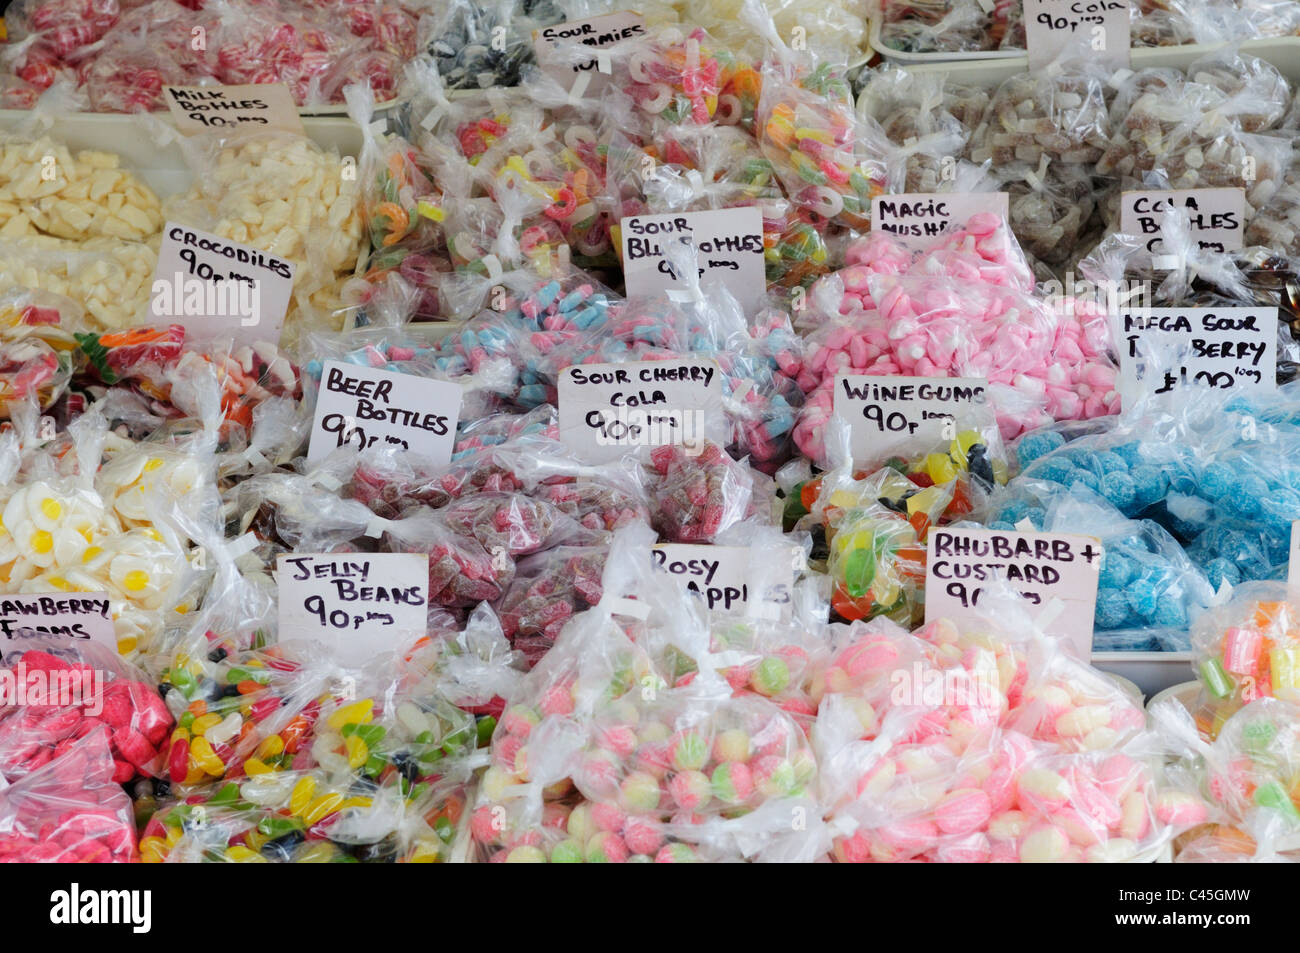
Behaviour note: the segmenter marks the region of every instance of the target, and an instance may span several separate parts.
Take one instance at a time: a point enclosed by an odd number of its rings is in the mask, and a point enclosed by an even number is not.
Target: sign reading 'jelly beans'
[[[52,593],[15,594],[0,596],[0,658],[4,653],[6,642],[20,637],[22,630],[43,634],[59,635],[78,640],[96,641],[116,651],[117,642],[108,595],[90,592],[73,594],[59,592]]]
[[[186,87],[182,86],[164,86],[164,98],[179,130],[186,136],[213,129],[227,131],[242,128],[262,130],[277,129],[300,135],[304,134],[303,125],[291,92],[285,84],[246,85]]]
[[[1129,65],[1130,43],[1129,6],[1127,0],[1023,0],[1027,50],[1031,70],[1041,70],[1057,57],[1066,46],[1082,43],[1092,59],[1114,68],[1125,68]]]
[[[1116,383],[1125,409],[1144,398],[1170,395],[1190,386],[1204,386],[1219,390],[1230,389],[1270,391],[1276,388],[1277,308],[1246,307],[1170,309],[1145,308],[1119,312],[1114,319],[1114,338],[1120,350],[1120,373]]]
[[[567,89],[571,88],[577,77],[584,74],[591,77],[584,94],[589,97],[599,94],[609,81],[606,75],[599,72],[599,64],[596,56],[574,62],[566,45],[579,44],[599,49],[646,34],[644,19],[638,12],[621,11],[611,14],[558,24],[533,31],[534,49],[538,65]]]
[[[1009,217],[1009,198],[1006,192],[980,193],[916,193],[875,196],[872,201],[872,229],[892,233],[903,246],[912,251],[923,251],[932,247],[950,226],[959,227],[979,213],[993,213],[1005,222]]]
[[[894,455],[909,457],[932,450],[966,430],[992,428],[995,423],[993,408],[987,397],[987,380],[980,378],[939,378],[859,375],[838,375],[835,382],[834,413],[848,422],[850,429],[850,447],[854,461],[863,464],[883,461]]]
[[[562,370],[558,384],[560,439],[590,464],[613,461],[644,446],[683,445],[688,451],[701,448],[705,439],[726,444],[720,370],[712,361],[663,361],[573,365]]]
[[[279,555],[277,561],[279,639],[302,638],[330,646],[345,665],[365,663],[381,653],[401,650],[426,633],[429,574],[427,554],[393,553],[369,554],[341,553],[311,555],[299,554]]]
[[[749,614],[789,620],[792,610],[792,591],[795,569],[803,563],[803,547],[791,546],[789,554],[769,548],[671,543],[655,545],[650,552],[654,568],[681,582],[685,589],[702,597],[710,610],[743,612],[760,591],[766,594],[762,601],[767,604]]]
[[[462,396],[460,385],[337,361],[328,361],[324,365],[307,459],[314,461],[341,447],[350,446],[360,450],[378,446],[393,446],[412,451],[439,464],[450,462]]]
[[[1034,614],[1044,619],[1048,633],[1071,639],[1085,659],[1091,650],[1102,547],[1097,537],[1069,534],[946,528],[931,530],[928,538],[925,595],[925,620],[974,618],[986,584],[1002,579],[1032,604]]]
[[[737,299],[746,313],[752,313],[759,305],[766,290],[762,213],[756,206],[705,211],[633,216],[622,219],[620,224],[623,265],[628,296],[654,296],[666,290],[687,288],[687,280],[677,273],[666,251],[672,241],[693,244],[697,251],[700,277],[708,275],[720,276],[725,286]]]
[[[278,343],[291,294],[295,269],[293,264],[272,254],[170,221],[165,224],[151,287],[150,320],[157,324],[180,324],[186,328],[187,338],[200,340],[231,339],[240,344]]]
[[[1208,188],[1184,190],[1124,191],[1121,197],[1121,233],[1142,237],[1148,251],[1159,256],[1165,251],[1161,234],[1165,214],[1175,208],[1187,213],[1191,230],[1201,249],[1222,252],[1237,250],[1243,247],[1245,196],[1243,188]]]

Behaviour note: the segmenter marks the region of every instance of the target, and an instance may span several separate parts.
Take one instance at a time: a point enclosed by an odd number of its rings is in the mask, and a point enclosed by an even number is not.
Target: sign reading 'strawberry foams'
[[[316,460],[341,447],[350,446],[360,450],[379,445],[393,446],[412,451],[437,463],[450,462],[462,396],[460,385],[336,361],[328,361],[324,366],[307,459]]]
[[[344,665],[364,664],[379,654],[402,650],[427,633],[429,563],[427,554],[393,553],[370,554],[342,553],[280,555],[277,559],[276,579],[279,591],[279,636],[281,640],[297,637],[329,645]]]
[[[24,630],[38,634],[58,635],[81,641],[96,641],[116,651],[117,641],[107,593],[74,593],[58,592],[51,593],[13,594],[0,596],[0,658],[4,654],[7,643],[19,638]]]
[[[185,135],[191,135],[207,130],[260,129],[278,129],[300,136],[305,134],[302,122],[291,92],[285,84],[252,84],[225,86],[164,86],[164,98],[179,130]]]
[[[560,434],[562,441],[590,464],[613,461],[644,446],[681,445],[689,451],[698,451],[707,439],[725,438],[720,370],[712,361],[662,361],[572,365],[561,372],[558,385]]]
[[[925,594],[925,621],[978,619],[977,607],[986,584],[1002,579],[1029,602],[1036,617],[1042,618],[1048,634],[1070,638],[1085,659],[1091,651],[1102,546],[1096,537],[1068,534],[947,528],[932,528],[928,536]]]

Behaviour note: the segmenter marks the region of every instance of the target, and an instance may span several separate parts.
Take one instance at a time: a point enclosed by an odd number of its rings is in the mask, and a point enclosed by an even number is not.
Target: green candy
[[[1271,781],[1257,789],[1255,793],[1256,803],[1263,807],[1279,811],[1293,823],[1300,822],[1300,813],[1280,782]]]
[[[876,569],[875,554],[869,549],[864,548],[851,551],[845,558],[842,564],[846,589],[851,597],[860,598],[866,595],[874,580]]]
[[[489,744],[496,727],[497,721],[495,717],[488,715],[479,719],[476,726],[477,746],[482,747]]]
[[[552,863],[583,863],[585,858],[582,846],[575,840],[569,839],[559,843],[552,849],[550,859]]]
[[[773,696],[781,692],[788,686],[790,679],[790,673],[787,663],[779,657],[772,656],[766,658],[759,664],[752,677],[753,686],[759,693],[769,696]]]

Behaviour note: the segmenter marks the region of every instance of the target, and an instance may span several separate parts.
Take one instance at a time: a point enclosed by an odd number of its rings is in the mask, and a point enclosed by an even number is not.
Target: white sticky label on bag
[[[86,592],[82,593],[53,592],[49,593],[14,594],[0,596],[0,658],[4,655],[7,646],[12,646],[23,630],[44,634],[63,636],[78,641],[94,641],[116,651],[117,641],[109,596],[105,593]]]
[[[1191,231],[1201,249],[1219,252],[1240,250],[1244,243],[1245,194],[1243,188],[1209,188],[1185,190],[1124,191],[1121,197],[1121,233],[1143,238],[1147,251],[1158,256],[1166,251],[1161,237],[1164,214],[1174,208],[1184,210],[1188,214]]]
[[[689,452],[698,452],[711,433],[719,437],[723,431],[721,372],[713,361],[669,360],[603,364],[589,364],[568,366],[559,375],[558,387],[560,439],[589,464],[613,461],[644,446],[681,445]]]
[[[766,291],[762,213],[756,206],[704,211],[623,217],[620,224],[623,267],[628,297],[652,296],[668,289],[681,289],[687,282],[677,275],[664,250],[673,241],[693,243],[697,250],[701,278],[707,275],[721,276],[723,283],[748,315],[758,308]]]
[[[1030,71],[1045,69],[1068,44],[1081,42],[1075,38],[1081,36],[1090,61],[1103,63],[1115,68],[1128,68],[1130,64],[1130,14],[1127,0],[1023,0],[1024,20]]]
[[[328,361],[324,364],[313,424],[308,456],[309,461],[319,460],[340,447],[351,446],[359,450],[380,446],[393,446],[412,451],[439,464],[450,462],[462,398],[462,388],[457,384],[338,361]]]
[[[925,591],[925,622],[941,619],[977,619],[979,601],[986,585],[1000,579],[1022,594],[1035,617],[1055,599],[1064,604],[1064,611],[1056,611],[1046,633],[1069,639],[1086,659],[1091,651],[1100,564],[1103,552],[1099,538],[1083,535],[1030,532],[1008,532],[980,529],[932,528],[928,537]]]
[[[964,430],[983,429],[995,425],[995,415],[987,394],[987,380],[980,378],[935,378],[895,376],[837,375],[835,381],[833,413],[849,423],[850,430],[850,450],[855,462],[864,464],[883,461],[893,455],[909,457],[936,449],[939,444],[953,439]]]
[[[164,227],[150,293],[150,321],[154,324],[179,324],[185,327],[189,339],[204,340],[232,338],[237,344],[278,343],[292,292],[295,265],[274,255],[185,225],[169,222]]]
[[[304,128],[291,92],[286,85],[278,83],[219,86],[163,86],[164,98],[179,130],[186,136],[209,130],[230,131],[237,129],[280,130],[299,135],[305,135]]]
[[[609,82],[606,74],[610,71],[607,54],[603,64],[600,55],[593,55],[590,60],[571,62],[559,59],[553,51],[559,46],[578,43],[598,50],[632,38],[646,36],[645,20],[638,12],[622,11],[614,13],[550,26],[533,31],[534,51],[539,66],[566,89],[570,89],[577,73],[591,76],[591,81],[585,92],[589,96],[599,95]]]
[[[359,665],[371,661],[377,653],[399,651],[426,634],[429,575],[427,554],[395,553],[368,554],[338,553],[334,554],[285,554],[277,557],[277,568],[279,637],[282,642],[292,638],[306,639],[329,646],[344,665]]]
[[[777,608],[777,618],[789,620],[792,613],[792,597],[796,560],[794,553],[784,560],[777,559],[774,553],[765,551],[757,558],[751,547],[716,545],[667,543],[654,545],[651,551],[652,567],[676,579],[688,591],[701,596],[709,610],[740,612],[763,591],[763,600]],[[766,560],[763,565],[755,565],[755,558]]]
[[[1009,196],[1004,192],[982,193],[913,193],[875,196],[872,201],[872,229],[893,234],[906,249],[913,251],[923,251],[932,247],[949,227],[960,227],[976,214],[993,213],[1006,222],[1009,217]]]
[[[1277,308],[1227,307],[1223,308],[1141,308],[1122,311],[1113,317],[1113,337],[1120,353],[1120,371],[1116,382],[1123,408],[1130,408],[1143,397],[1169,395],[1189,386],[1205,386],[1218,390],[1272,391],[1276,389]]]

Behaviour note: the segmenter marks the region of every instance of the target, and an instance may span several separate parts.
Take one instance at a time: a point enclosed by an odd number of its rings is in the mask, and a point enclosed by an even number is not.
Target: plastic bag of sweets
[[[449,89],[485,89],[490,87],[518,85],[525,66],[534,61],[533,31],[563,21],[563,14],[551,0],[528,0],[520,4],[512,0],[498,0],[485,4],[470,3],[465,0],[456,0],[421,18],[420,34]]]
[[[42,767],[0,789],[0,861],[7,863],[134,862],[138,861],[130,799],[114,779],[114,766],[106,728],[95,728]]]
[[[907,0],[903,2],[888,0],[882,6],[883,21],[880,30],[882,42],[893,49],[915,53],[950,52],[974,52],[997,48],[991,32],[992,22],[989,14],[974,0]]]
[[[431,623],[429,635],[420,638],[405,656],[399,671],[399,691],[408,697],[438,697],[473,715],[478,723],[478,743],[484,746],[523,674],[524,662],[521,653],[513,649],[503,630],[501,621],[489,605],[481,604],[472,611],[462,627],[452,622]]]
[[[515,576],[497,603],[503,631],[513,647],[521,652],[529,665],[535,665],[550,649],[569,620],[599,603],[603,592],[601,579],[607,555],[607,547],[602,543],[588,546],[561,546],[519,559]]]
[[[1230,601],[1205,613],[1191,629],[1196,670],[1202,687],[1199,703],[1193,710],[1201,735],[1213,739],[1219,735],[1225,721],[1244,706],[1259,698],[1276,698],[1295,704],[1300,698],[1295,662],[1300,630],[1296,625],[1295,610],[1288,601],[1284,582],[1250,582],[1234,588]]]
[[[30,632],[7,644],[2,662],[16,684],[24,687],[22,699],[10,698],[0,713],[0,772],[11,781],[41,768],[69,749],[76,741],[102,726],[108,728],[114,780],[122,784],[139,775],[159,776],[163,769],[161,752],[174,719],[146,675],[117,656],[116,652],[97,643]]]
[[[804,75],[789,65],[784,68],[766,67],[756,122],[756,134],[763,152],[771,162],[790,200],[809,214],[814,222],[860,231],[869,228],[871,199],[885,191],[892,146],[874,119],[859,117],[845,92],[848,87],[823,65]]]
[[[14,289],[0,294],[0,358],[3,364],[0,374],[0,407],[16,400],[35,399],[40,409],[47,410],[64,394],[80,361],[75,334],[84,327],[84,312],[76,303],[60,295],[39,291]]]
[[[652,523],[665,542],[709,543],[729,527],[751,519],[770,525],[773,517],[774,488],[770,479],[743,461],[735,461],[716,443],[704,441],[694,451],[683,446],[666,445],[644,452],[643,459],[652,505]]]

